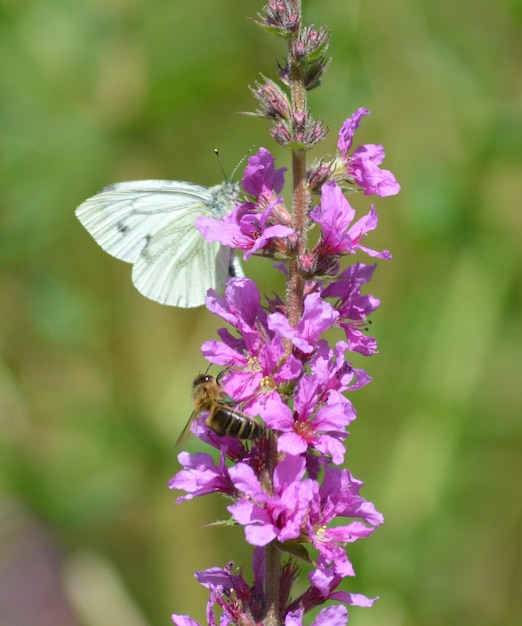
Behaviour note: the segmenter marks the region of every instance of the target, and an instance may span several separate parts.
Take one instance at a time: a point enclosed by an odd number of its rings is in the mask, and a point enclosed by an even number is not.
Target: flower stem
[[[294,259],[289,268],[289,275],[287,283],[287,315],[291,326],[296,327],[301,318],[303,309],[305,280],[300,268],[299,259],[305,253],[307,245],[308,213],[310,196],[306,176],[306,151],[297,146],[292,152],[293,189],[292,194],[292,213],[293,227],[297,235],[297,245]],[[280,626],[281,622],[280,592],[281,560],[280,552],[273,541],[265,548],[265,591],[266,609],[264,626]],[[294,145],[299,145],[299,133],[301,121],[306,117],[307,99],[305,85],[298,64],[292,54],[291,42],[289,46],[290,88],[293,135]],[[273,434],[270,439],[267,463],[271,478],[277,457],[277,442]],[[301,0],[293,0],[293,9],[299,17],[299,24],[301,24]],[[289,355],[293,347],[288,343],[287,350]],[[299,31],[294,36],[299,36]]]
[[[281,574],[280,559],[280,551],[276,548],[274,541],[265,548],[265,588],[266,610],[264,624],[266,626],[281,626],[280,603],[280,578]]]
[[[295,147],[292,152],[292,163],[293,185],[292,204],[293,226],[297,236],[297,246],[294,261],[290,265],[287,286],[287,313],[290,324],[295,327],[301,318],[303,307],[305,281],[299,268],[299,257],[305,253],[307,244],[308,214],[310,195],[307,183],[306,174],[306,151],[300,147]],[[307,95],[302,73],[293,52],[292,40],[289,46],[290,90],[292,116],[293,144],[299,146],[299,139],[302,134],[302,126],[307,110]],[[301,29],[302,17],[301,0],[293,0],[293,7]],[[293,34],[293,40],[299,37],[299,30]]]
[[[290,324],[295,327],[300,320],[303,308],[304,292],[305,281],[299,269],[299,257],[305,252],[307,243],[306,236],[308,225],[308,212],[309,194],[306,182],[306,153],[301,150],[293,150],[293,227],[297,234],[297,245],[296,256],[290,266],[287,287],[287,313]]]
[[[266,607],[264,623],[265,626],[279,626],[281,623],[280,608],[280,577],[281,573],[280,556],[280,551],[276,548],[274,541],[266,546],[265,551],[265,573],[264,586]],[[270,494],[273,494],[273,474],[277,458],[277,441],[275,436],[272,432],[268,438],[267,462],[266,471],[268,474],[264,480],[265,487]]]

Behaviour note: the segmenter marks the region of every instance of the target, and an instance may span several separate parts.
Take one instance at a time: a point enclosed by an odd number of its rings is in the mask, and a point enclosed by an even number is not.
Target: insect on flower
[[[117,183],[104,188],[99,193],[85,201],[77,208],[76,215],[81,223],[103,249],[114,257],[133,264],[132,279],[135,286],[143,295],[162,304],[186,308],[204,305],[208,288],[222,290],[228,276],[244,276],[240,263],[230,248],[217,242],[207,243],[194,224],[199,215],[221,219],[233,210],[239,189],[237,184],[228,182],[208,188],[203,186],[181,181],[144,180]]]
[[[193,389],[192,394],[194,405],[194,410],[176,445],[176,447],[189,431],[192,423],[202,412],[209,412],[205,422],[208,428],[220,436],[227,436],[241,440],[254,440],[260,437],[263,431],[263,427],[258,421],[235,408],[236,403],[224,390],[219,382],[220,376],[216,377],[210,374],[206,373],[197,376],[193,382]]]

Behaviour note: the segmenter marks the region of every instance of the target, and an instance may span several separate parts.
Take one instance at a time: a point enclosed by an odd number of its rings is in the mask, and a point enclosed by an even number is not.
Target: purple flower
[[[294,455],[304,454],[310,447],[331,458],[333,463],[342,463],[344,459],[345,449],[342,443],[347,435],[345,429],[348,423],[355,418],[355,412],[350,402],[334,389],[327,391],[321,388],[319,381],[312,376],[303,376],[299,382],[294,400],[294,410],[283,404],[274,404],[268,401],[260,412],[267,426],[281,433],[278,439],[278,451]]]
[[[266,149],[261,147],[256,154],[249,157],[248,164],[245,168],[242,181],[242,185],[246,192],[256,200],[263,196],[269,196],[280,193],[284,184],[284,173],[287,169],[286,167],[275,169],[275,160],[271,153]]]
[[[171,617],[173,623],[177,626],[200,626],[199,622],[198,622],[187,615],[172,614]],[[214,624],[208,623],[212,626]]]
[[[244,579],[241,572],[237,574],[231,574],[233,563],[231,562],[223,569],[215,567],[196,573],[196,579],[204,586],[210,590],[210,596],[207,605],[207,619],[210,625],[214,619],[214,604],[220,606],[222,610],[220,625],[227,624],[233,624],[248,623],[247,619],[251,612],[251,608],[255,608],[255,595]]]
[[[240,344],[249,354],[251,350],[258,350],[262,340],[262,335],[266,326],[267,317],[261,305],[260,294],[256,284],[253,280],[245,278],[234,278],[227,281],[224,295],[220,296],[215,290],[209,290],[206,305],[210,312],[222,318],[240,333],[242,341],[238,340],[236,344],[231,343],[239,348]],[[227,363],[216,361],[217,364],[228,365]]]
[[[305,470],[305,462],[303,458],[288,455],[276,465],[273,476],[273,495],[269,495],[264,489],[252,468],[244,463],[240,463],[229,469],[232,481],[237,490],[245,495],[242,499],[228,508],[236,522],[244,526],[246,540],[253,545],[263,546],[276,539],[282,542],[299,537],[301,528],[306,514],[313,482],[310,478],[302,480]]]
[[[344,358],[348,345],[342,341],[336,344],[335,351],[331,350],[326,341],[320,339],[317,343],[317,348],[310,362],[310,376],[303,376],[299,381],[294,400],[293,411],[287,406],[281,403],[268,402],[258,410],[267,426],[281,433],[278,439],[278,451],[296,455],[315,450],[330,458],[335,465],[344,462],[345,448],[343,442],[347,438],[346,426],[356,418],[356,412],[350,401],[341,392],[357,390],[372,380],[364,370],[354,368]]]
[[[261,251],[268,247],[272,240],[284,238],[294,234],[294,230],[290,227],[278,224],[270,226],[269,221],[277,203],[275,202],[266,207],[262,214],[247,213],[240,216],[236,212],[222,220],[201,216],[196,219],[195,226],[209,243],[217,241],[222,244],[245,252],[244,258],[247,259],[253,254]],[[238,218],[238,223],[231,223],[232,217]]]
[[[382,145],[366,144],[355,149],[349,157],[348,153],[352,146],[353,136],[361,121],[370,111],[364,108],[359,108],[353,115],[344,122],[339,133],[338,148],[342,156],[343,166],[343,177],[363,188],[366,195],[376,194],[382,197],[398,194],[400,190],[400,186],[391,172],[378,167],[386,157]]]
[[[314,482],[314,496],[311,501],[307,521],[309,538],[320,554],[318,561],[319,569],[327,569],[333,567],[334,572],[342,577],[354,575],[353,568],[345,552],[344,544],[353,542],[357,539],[368,536],[373,533],[376,526],[383,523],[383,516],[375,510],[375,506],[358,495],[361,483],[353,478],[348,470],[325,465],[325,472],[322,484]],[[330,522],[338,516],[363,519],[363,521],[354,521],[344,526],[340,525],[329,527]]]
[[[282,240],[296,234],[290,226],[291,218],[284,206],[283,198],[279,195],[284,183],[284,172],[286,168],[274,169],[274,157],[264,148],[260,148],[257,154],[249,158],[242,182],[246,192],[251,196],[251,200],[239,205],[234,211],[221,220],[203,216],[197,218],[195,224],[209,243],[217,241],[224,245],[244,251],[246,260],[253,254],[265,251],[269,252],[275,250],[284,251],[287,245],[273,240]]]
[[[288,339],[300,350],[306,354],[310,354],[314,348],[314,344],[321,334],[333,326],[338,318],[338,314],[329,303],[325,302],[318,293],[312,293],[305,298],[303,316],[295,328],[291,326],[286,316],[281,313],[274,313],[268,316],[268,327],[273,331]]]
[[[354,368],[345,358],[346,351],[350,349],[350,345],[342,341],[337,342],[333,350],[325,340],[319,340],[317,344],[317,348],[310,362],[310,370],[313,377],[321,387],[323,395],[331,390],[337,393],[357,390],[369,383],[371,379],[364,369]]]
[[[310,573],[309,579],[312,584],[303,594],[294,600],[288,609],[288,613],[294,612],[300,608],[303,608],[305,612],[323,604],[328,600],[340,601],[352,606],[371,607],[377,598],[371,599],[361,594],[354,594],[342,591],[336,591],[343,578],[330,568],[323,570],[317,569]]]
[[[185,500],[190,500],[194,497],[204,495],[211,493],[220,493],[228,495],[234,495],[235,489],[229,477],[227,468],[225,464],[225,456],[222,452],[219,466],[216,466],[213,459],[209,454],[203,453],[197,453],[191,456],[188,452],[183,452],[178,455],[178,461],[185,468],[181,470],[167,483],[170,489],[184,490],[187,494],[176,499],[176,504]]]
[[[350,351],[357,352],[366,355],[377,353],[377,342],[373,337],[366,335],[369,315],[380,306],[380,300],[370,295],[361,295],[361,286],[369,282],[377,265],[367,265],[358,263],[350,266],[339,275],[336,280],[327,285],[321,292],[322,297],[338,298],[335,308],[340,315],[336,324],[345,331]]]
[[[237,574],[232,574],[233,563],[231,561],[224,569],[215,567],[202,571],[196,572],[195,576],[199,583],[209,589],[210,594],[206,612],[208,625],[213,626],[217,624],[214,613],[215,604],[223,610],[219,621],[220,626],[231,624],[247,623],[252,611],[259,613],[258,602],[255,588],[251,588],[244,579],[241,572]],[[200,626],[191,617],[174,614],[171,619],[178,626]]]
[[[372,599],[362,594],[354,594],[336,590],[342,580],[342,576],[334,572],[333,568],[327,569],[315,569],[308,577],[313,586],[303,594],[304,602],[304,606],[308,608],[321,604],[326,600],[337,600],[353,606],[370,607],[373,605],[377,598]]]
[[[322,233],[320,241],[315,251],[318,256],[352,254],[359,249],[374,257],[390,259],[392,255],[387,251],[379,252],[361,245],[368,232],[377,227],[377,215],[373,206],[368,214],[358,220],[350,226],[355,216],[355,210],[350,206],[341,189],[333,180],[332,181],[323,185],[321,192],[321,204],[313,209],[310,214],[311,219],[320,225]]]
[[[345,606],[339,605],[338,605],[325,608],[320,611],[315,619],[312,623],[312,626],[345,626],[348,622],[348,612]],[[304,613],[304,607],[300,607],[287,613],[284,624],[286,626],[302,626]]]
[[[234,364],[234,369],[224,374],[222,381],[228,392],[236,401],[241,403],[242,409],[253,416],[259,413],[262,407],[269,401],[281,403],[280,396],[277,390],[278,386],[296,380],[302,372],[302,365],[300,361],[291,355],[285,362],[283,358],[285,351],[281,337],[276,335],[269,339],[250,355],[242,351],[235,351],[227,342],[211,341],[205,342],[202,347],[203,354],[211,362],[226,359],[229,365]]]
[[[285,350],[282,337],[268,328],[268,319],[260,304],[260,295],[254,282],[247,279],[233,279],[228,281],[224,296],[219,296],[216,292],[210,291],[206,301],[209,310],[230,323],[239,332],[239,337],[232,335],[228,330],[223,328],[218,331],[222,341],[213,340],[205,342],[202,347],[203,355],[211,362],[228,368],[229,372],[224,375],[223,382],[231,396],[243,403],[243,410],[248,408],[253,412],[258,411],[258,403],[263,404],[269,399],[278,400],[277,386],[296,380],[302,371],[302,364],[293,354],[284,359]]]

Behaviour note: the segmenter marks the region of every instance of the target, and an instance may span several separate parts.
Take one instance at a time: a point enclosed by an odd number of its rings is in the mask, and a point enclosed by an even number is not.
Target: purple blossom
[[[210,596],[207,605],[207,619],[210,625],[214,619],[214,604],[220,606],[222,610],[220,625],[245,623],[251,609],[255,603],[255,597],[252,590],[248,585],[241,574],[232,574],[233,563],[231,562],[223,569],[215,567],[201,572],[196,572],[196,579],[204,586],[210,590]]]
[[[184,490],[187,495],[176,498],[176,504],[185,500],[190,500],[194,497],[204,495],[211,493],[220,493],[229,495],[233,495],[235,491],[233,484],[230,479],[227,468],[225,464],[225,454],[221,454],[219,466],[216,466],[213,459],[209,454],[203,453],[197,453],[191,456],[188,452],[183,452],[178,455],[178,461],[185,468],[181,470],[167,483],[170,489]]]
[[[261,484],[252,468],[243,462],[230,468],[230,475],[234,485],[245,497],[228,508],[234,519],[245,528],[245,539],[253,545],[263,546],[277,538],[281,542],[298,538],[306,514],[313,481],[309,479],[303,479],[305,471],[304,458],[287,455],[274,469],[273,482],[273,495],[268,494]]]
[[[338,318],[338,314],[329,303],[325,302],[318,293],[312,293],[305,298],[303,315],[296,327],[292,327],[286,316],[281,313],[274,313],[269,316],[268,321],[268,327],[273,331],[288,339],[300,350],[306,354],[310,354],[313,350],[315,341],[327,330],[333,326]]]
[[[371,295],[361,295],[361,286],[368,283],[372,278],[376,265],[367,265],[358,263],[348,267],[332,282],[321,291],[323,298],[339,298],[334,306],[340,315],[336,325],[344,330],[350,351],[370,355],[377,352],[377,342],[373,337],[366,335],[369,315],[380,306],[380,300]]]
[[[262,214],[247,213],[240,216],[237,223],[232,223],[229,216],[221,220],[209,217],[201,216],[196,219],[195,226],[209,243],[217,241],[222,244],[245,252],[244,258],[247,260],[251,255],[264,250],[273,239],[288,237],[294,233],[292,228],[282,225],[270,225],[269,220],[277,204],[276,201],[267,207]],[[237,211],[231,216],[238,217]]]
[[[355,391],[372,381],[364,369],[355,368],[345,359],[345,355],[350,346],[345,341],[340,341],[336,343],[334,349],[331,349],[328,343],[324,340],[317,341],[317,348],[310,362],[310,366],[311,374],[321,387],[323,394],[331,390],[336,392]]]
[[[344,602],[352,606],[371,607],[377,598],[372,599],[362,594],[354,594],[336,590],[342,580],[342,576],[334,572],[333,568],[327,568],[323,569],[317,569],[310,573],[309,577],[312,587],[303,594],[304,602],[305,607],[310,608],[321,604],[326,600],[336,600]]]
[[[171,618],[173,623],[177,626],[200,626],[199,622],[198,622],[187,615],[172,614]],[[209,622],[212,626],[214,625]]]
[[[309,574],[309,579],[311,583],[310,587],[289,606],[288,614],[302,608],[305,612],[311,609],[321,605],[328,600],[340,601],[352,606],[371,607],[377,598],[371,599],[361,594],[354,594],[343,591],[337,591],[338,586],[342,580],[342,576],[334,572],[332,567],[323,570],[317,569]]]
[[[242,185],[246,192],[256,200],[263,196],[269,196],[275,194],[279,194],[283,188],[284,182],[284,173],[287,169],[286,167],[275,169],[275,160],[271,153],[266,149],[261,147],[256,154],[249,157],[247,166],[245,167]]]
[[[268,319],[260,304],[260,294],[254,282],[247,279],[233,279],[228,282],[224,296],[219,296],[215,291],[210,291],[206,301],[209,310],[224,319],[236,329],[240,336],[233,336],[227,329],[223,328],[218,331],[222,341],[213,340],[205,342],[202,347],[203,354],[210,362],[226,367],[231,371],[223,377],[223,381],[232,397],[239,401],[244,401],[243,408],[249,408],[253,411],[258,411],[258,404],[263,404],[270,399],[277,401],[279,396],[276,390],[277,386],[296,380],[302,372],[302,363],[292,355],[283,360],[285,351],[282,337],[268,328]]]
[[[312,623],[312,626],[345,626],[348,622],[348,612],[345,606],[339,605],[324,608],[320,611],[315,619]],[[300,607],[296,609],[288,612],[285,618],[284,626],[303,626],[304,607]]]
[[[314,377],[303,376],[299,382],[294,400],[294,411],[284,404],[267,402],[260,412],[267,426],[281,433],[278,439],[278,451],[294,455],[304,454],[310,447],[331,458],[335,464],[343,463],[345,451],[342,443],[348,434],[344,431],[348,423],[355,418],[355,412],[350,402],[343,396],[335,390],[325,391]],[[323,401],[319,402],[321,396]]]
[[[261,305],[260,293],[254,281],[246,278],[237,278],[228,280],[223,297],[213,290],[208,291],[206,306],[209,311],[223,319],[240,333],[243,343],[238,340],[237,344],[232,344],[238,347],[242,345],[247,352],[258,350],[262,341],[262,335],[266,326],[267,317]],[[216,364],[227,365],[229,364],[217,361]]]
[[[344,544],[352,542],[359,538],[366,537],[372,533],[376,526],[383,523],[383,516],[375,510],[375,506],[358,495],[361,485],[360,481],[354,480],[348,470],[325,465],[325,472],[322,484],[314,482],[314,495],[310,503],[309,513],[307,519],[309,539],[320,554],[318,561],[321,570],[333,567],[334,572],[342,577],[354,575],[353,568],[345,552]],[[330,522],[339,516],[362,519],[343,526],[339,525],[329,527]]]
[[[253,416],[261,411],[262,407],[268,402],[281,402],[277,387],[296,380],[300,376],[302,369],[302,364],[299,360],[292,356],[283,362],[285,351],[281,337],[276,335],[268,339],[266,343],[260,345],[259,350],[251,352],[251,356],[242,351],[235,351],[231,346],[227,345],[227,333],[223,332],[224,342],[208,341],[203,344],[202,351],[205,357],[211,362],[221,361],[226,359],[230,367],[235,367],[223,376],[223,382],[231,396],[241,403],[243,409]],[[283,364],[279,365],[280,360]]]
[[[316,249],[316,255],[330,255],[353,254],[358,248],[371,256],[389,260],[391,256],[388,251],[378,252],[361,244],[369,231],[374,230],[377,226],[377,215],[373,206],[368,214],[352,224],[356,211],[350,206],[341,189],[333,180],[332,181],[323,185],[321,192],[321,203],[311,211],[310,218],[320,225],[322,233],[320,241]]]
[[[232,573],[233,562],[230,562],[224,569],[215,567],[200,572],[196,572],[195,576],[199,583],[209,589],[210,594],[206,612],[208,625],[213,626],[217,624],[214,614],[214,608],[216,604],[221,608],[222,612],[219,622],[220,626],[229,624],[248,623],[247,619],[252,610],[257,611],[257,601],[255,589],[250,587],[244,579],[241,572],[237,574]],[[197,622],[186,616],[174,614],[171,619],[178,626],[199,626]]]
[[[366,144],[355,149],[349,157],[348,153],[352,146],[353,136],[361,121],[370,111],[361,107],[349,118],[343,124],[339,133],[338,148],[342,156],[344,171],[344,177],[358,185],[363,189],[366,195],[375,194],[382,197],[398,194],[400,190],[400,186],[391,172],[378,167],[386,157],[382,145]]]

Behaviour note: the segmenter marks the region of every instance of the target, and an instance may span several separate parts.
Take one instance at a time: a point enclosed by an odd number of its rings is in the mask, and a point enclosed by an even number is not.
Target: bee
[[[194,410],[189,421],[177,442],[183,439],[193,420],[203,412],[209,412],[205,422],[208,428],[220,436],[227,436],[242,440],[255,440],[262,434],[263,428],[259,422],[235,408],[235,401],[223,390],[218,377],[205,373],[197,376],[194,380],[192,386],[192,394],[194,405]]]

